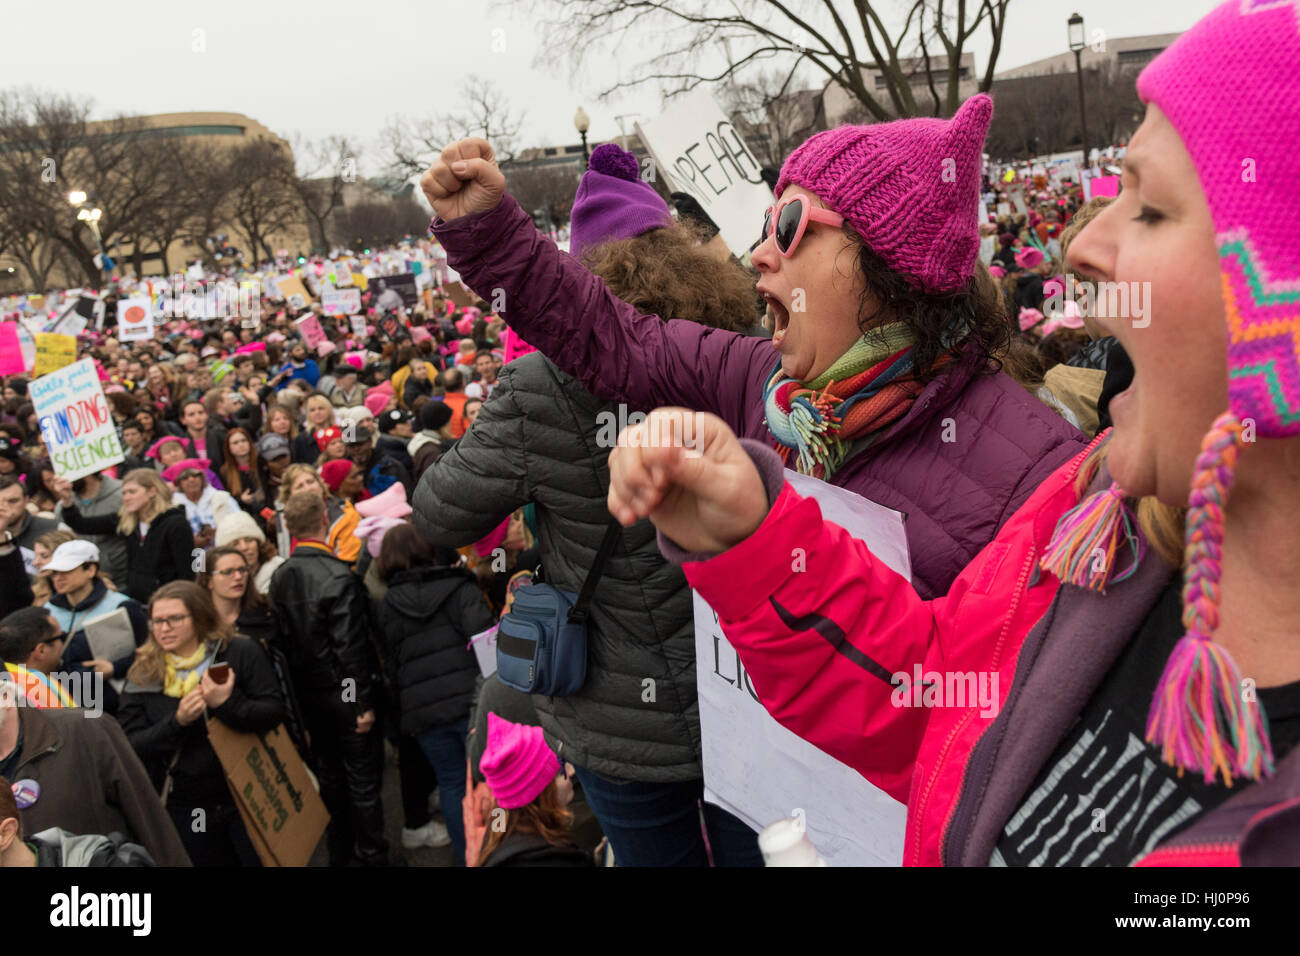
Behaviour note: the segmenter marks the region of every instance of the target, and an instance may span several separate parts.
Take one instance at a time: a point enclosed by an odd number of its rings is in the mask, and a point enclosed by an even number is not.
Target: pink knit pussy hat
[[[506,809],[514,809],[526,806],[538,797],[560,772],[559,760],[546,743],[541,727],[516,724],[489,712],[487,744],[480,761],[481,770],[499,806]]]
[[[965,102],[951,120],[916,118],[862,126],[848,125],[814,135],[791,153],[782,168],[775,191],[778,198],[791,183],[813,192],[831,209],[843,215],[872,250],[922,292],[939,294],[957,291],[971,279],[979,246],[978,215],[983,143],[994,108],[990,97],[980,93]]]

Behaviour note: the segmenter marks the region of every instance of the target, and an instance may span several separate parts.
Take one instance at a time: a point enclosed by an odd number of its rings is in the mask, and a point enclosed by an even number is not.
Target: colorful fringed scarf
[[[764,389],[765,421],[775,440],[775,446],[787,464],[793,451],[796,471],[828,481],[849,454],[850,449],[859,439],[876,437],[908,411],[923,386],[914,378],[913,333],[904,323],[894,323],[874,330],[861,338],[823,374],[806,383],[785,377],[779,359]],[[946,363],[948,356],[943,354],[936,366]]]

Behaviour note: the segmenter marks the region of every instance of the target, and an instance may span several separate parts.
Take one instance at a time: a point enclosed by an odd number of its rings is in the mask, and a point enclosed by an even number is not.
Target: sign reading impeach
[[[29,386],[29,395],[37,412],[41,432],[58,477],[74,480],[107,468],[125,460],[116,432],[113,420],[92,359],[86,358],[33,380]]]

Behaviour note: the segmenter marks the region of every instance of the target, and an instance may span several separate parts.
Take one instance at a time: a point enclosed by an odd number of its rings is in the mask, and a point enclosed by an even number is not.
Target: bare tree
[[[795,147],[818,129],[817,96],[813,91],[794,89],[795,74],[769,70],[755,72],[747,81],[728,83],[721,98],[723,108],[763,164],[778,167]]]
[[[630,65],[628,75],[602,92],[602,96],[645,83],[656,84],[667,97],[689,91],[702,83],[724,82],[767,60],[792,73],[805,63],[847,91],[873,121],[930,113],[953,112],[960,98],[960,61],[972,38],[983,28],[992,35],[992,50],[978,87],[986,92],[992,84],[1009,0],[909,0],[900,28],[890,30],[880,9],[883,4],[862,0],[795,5],[776,0],[546,0],[551,12],[544,24],[546,51],[564,50],[576,71],[590,54],[621,54],[619,47],[634,37],[643,56]],[[926,82],[934,94],[932,107],[921,109],[912,88],[917,69],[907,62],[916,53],[923,57]],[[701,50],[716,49],[722,43],[728,47],[727,65],[711,73],[700,73]],[[931,44],[948,58],[943,72],[944,94],[938,95],[928,51]],[[865,70],[879,70],[884,82],[884,98],[878,99],[866,85]],[[645,44],[646,37],[658,37],[661,42]]]
[[[357,181],[357,168],[360,150],[345,136],[331,136],[319,141],[296,143],[294,152],[300,170],[294,181],[294,188],[308,217],[314,246],[319,249],[329,246],[327,223],[331,215],[343,205],[344,185]]]
[[[531,213],[542,208],[556,226],[563,225],[569,221],[573,203],[582,172],[580,167],[568,164],[552,165],[524,165],[520,164],[504,167],[507,189],[525,210]]]
[[[330,223],[331,239],[337,245],[358,249],[369,248],[392,242],[407,236],[423,236],[428,226],[428,213],[407,195],[366,201],[338,209]]]
[[[279,143],[269,139],[254,139],[235,147],[225,155],[229,188],[223,205],[225,214],[247,240],[250,262],[276,258],[269,241],[272,234],[286,231],[301,222],[301,204],[295,188],[296,176],[288,151]]]
[[[491,143],[500,163],[507,163],[513,158],[523,117],[511,111],[501,91],[490,81],[472,74],[462,88],[461,93],[465,106],[458,112],[440,114],[426,118],[393,117],[379,135],[389,157],[389,167],[394,174],[403,178],[423,172],[448,144],[458,139],[474,136],[481,137]]]

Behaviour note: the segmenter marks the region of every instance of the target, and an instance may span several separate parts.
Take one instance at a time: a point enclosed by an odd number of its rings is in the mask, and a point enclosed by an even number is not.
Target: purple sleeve
[[[611,294],[602,281],[539,232],[515,200],[507,193],[495,209],[445,223],[435,219],[431,228],[466,285],[486,300],[504,302],[499,313],[515,331],[601,399],[624,402],[634,411],[674,405],[715,413],[742,437],[762,426],[761,388],[767,372],[778,359],[768,340],[710,328],[687,320],[663,321],[654,315],[644,315]]]
[[[785,484],[783,463],[777,452],[759,441],[748,439],[741,439],[742,446],[756,466],[765,488],[769,509],[779,496]],[[661,531],[657,533],[659,549],[666,560],[679,565],[686,562],[697,561],[704,561],[716,556],[716,553],[696,552],[687,552],[667,537]]]

